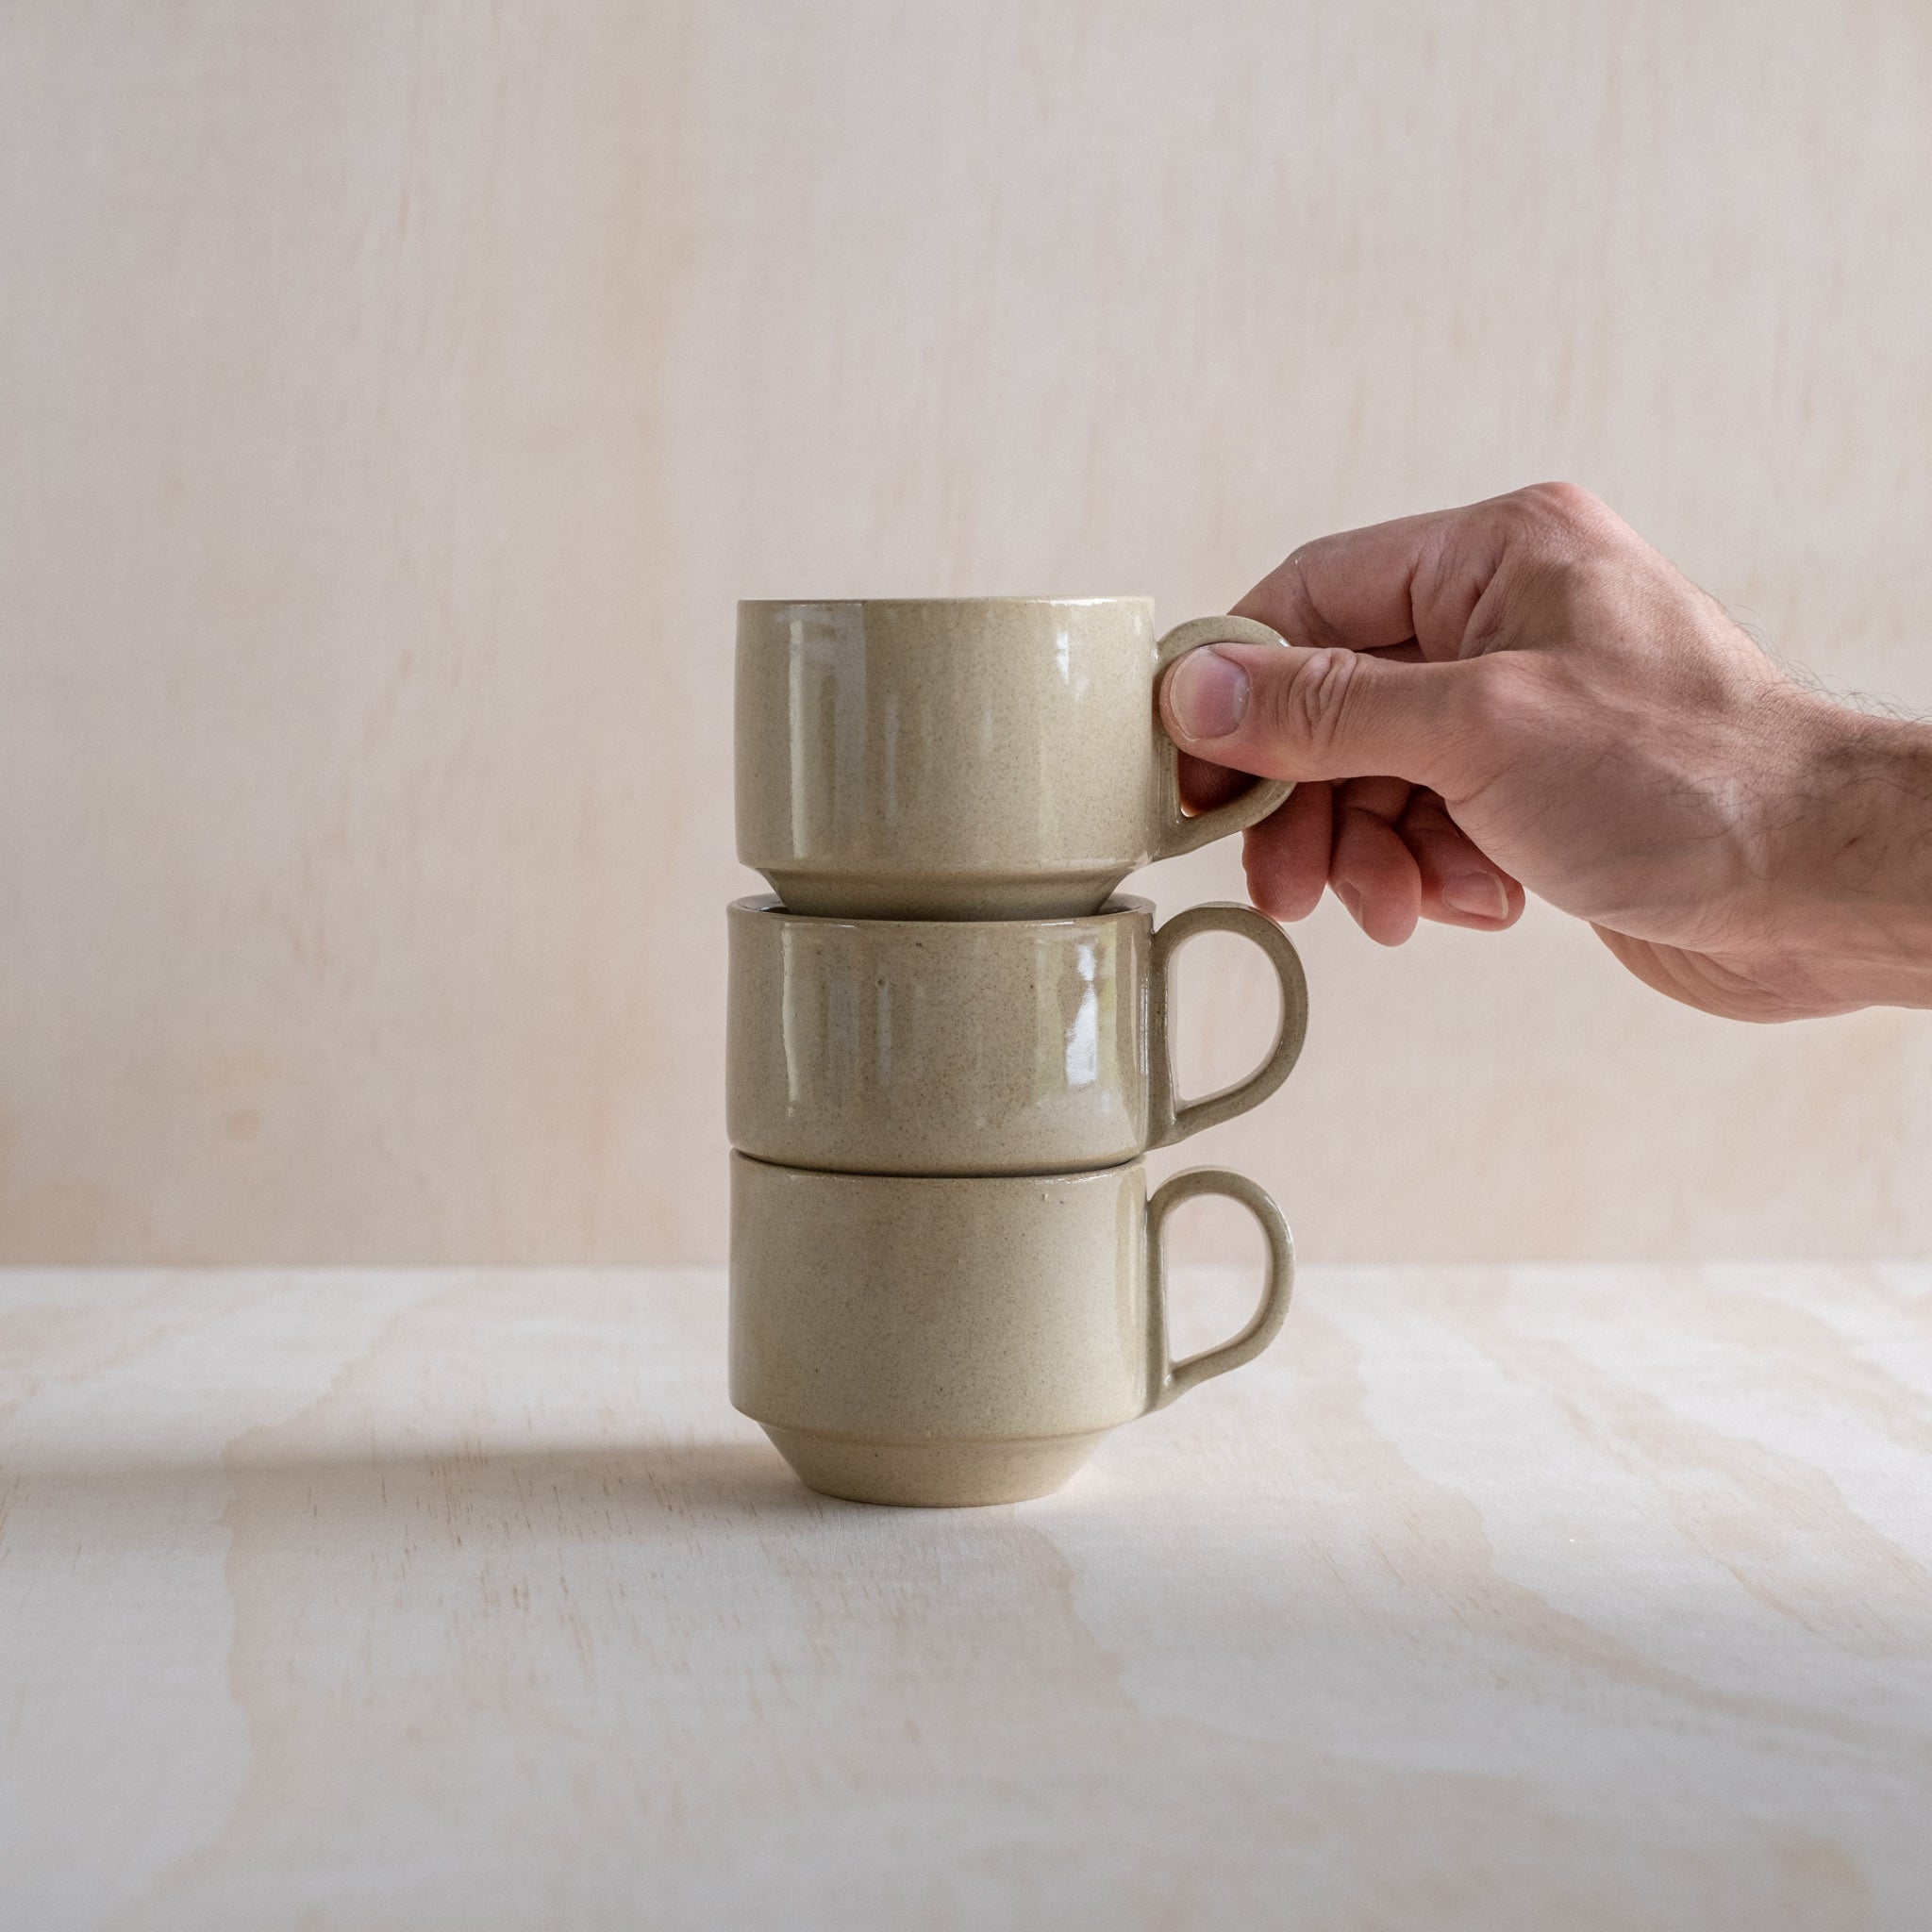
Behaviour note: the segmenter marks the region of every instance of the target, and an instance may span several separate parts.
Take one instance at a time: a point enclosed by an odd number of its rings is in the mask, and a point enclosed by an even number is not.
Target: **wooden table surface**
[[[57,1928],[1008,1927],[1922,1928],[1932,1924],[1932,1267],[1757,1268],[1307,1271],[1284,1340],[1262,1361],[1118,1434],[1063,1495],[1012,1509],[875,1511],[809,1495],[723,1397],[723,1272],[0,1274],[0,1926]],[[1239,1274],[1202,1269],[1182,1281],[1202,1334],[1239,1316]]]

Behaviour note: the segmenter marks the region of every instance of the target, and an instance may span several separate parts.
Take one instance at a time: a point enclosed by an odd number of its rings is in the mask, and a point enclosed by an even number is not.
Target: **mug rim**
[[[913,608],[929,610],[955,608],[962,609],[996,606],[1086,608],[1143,604],[1151,608],[1155,600],[1148,594],[1129,593],[1088,596],[1018,595],[841,597],[824,598],[804,597],[739,599],[736,608],[741,612],[805,608]]]
[[[729,1147],[730,1160],[785,1175],[794,1175],[812,1182],[870,1184],[888,1183],[919,1187],[976,1188],[983,1191],[991,1184],[1017,1184],[1034,1186],[1101,1184],[1116,1180],[1133,1169],[1144,1170],[1150,1149],[1143,1148],[1118,1160],[1083,1168],[988,1173],[908,1173],[806,1167],[753,1154],[738,1146]],[[1150,1196],[1156,1190],[1150,1185],[1146,1191]]]
[[[1133,894],[1113,893],[1096,912],[1039,918],[967,920],[941,919],[869,918],[846,914],[808,914],[787,908],[779,893],[768,892],[741,897],[728,903],[727,913],[752,916],[771,913],[816,928],[848,927],[863,931],[941,928],[956,931],[1071,928],[1123,921],[1140,916],[1152,921],[1157,910],[1152,901]]]

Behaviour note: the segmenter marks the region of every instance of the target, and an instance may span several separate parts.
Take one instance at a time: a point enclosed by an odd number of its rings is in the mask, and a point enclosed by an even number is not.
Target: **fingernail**
[[[1508,907],[1507,894],[1501,881],[1491,873],[1472,872],[1445,879],[1441,889],[1442,900],[1453,909],[1470,916],[1500,921],[1507,916]]]
[[[1181,732],[1192,741],[1210,741],[1227,736],[1240,725],[1248,704],[1251,684],[1244,668],[1208,646],[1184,655],[1170,675],[1166,692],[1170,713]]]

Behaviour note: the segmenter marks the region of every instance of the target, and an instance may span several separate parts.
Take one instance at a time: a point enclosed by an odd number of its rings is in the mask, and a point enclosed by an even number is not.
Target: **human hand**
[[[1590,923],[1624,966],[1657,990],[1712,1013],[1766,1021],[1840,1011],[1870,1004],[1932,1006],[1932,728],[1854,713],[1806,690],[1775,667],[1723,610],[1586,491],[1547,484],[1457,510],[1419,516],[1320,540],[1298,550],[1233,608],[1279,630],[1291,647],[1213,644],[1177,660],[1160,689],[1161,716],[1181,752],[1187,801],[1199,809],[1233,789],[1229,770],[1300,781],[1283,807],[1245,835],[1245,868],[1256,905],[1285,921],[1307,916],[1328,884],[1372,939],[1396,945],[1424,918],[1493,932],[1515,923],[1529,891]]]

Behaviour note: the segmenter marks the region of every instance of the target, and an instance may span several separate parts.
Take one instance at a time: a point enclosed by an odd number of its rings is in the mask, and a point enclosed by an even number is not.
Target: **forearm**
[[[1795,801],[1778,888],[1789,890],[1787,931],[1806,954],[1813,975],[1850,1004],[1932,1008],[1932,724],[1860,715],[1814,699],[1807,795]]]

